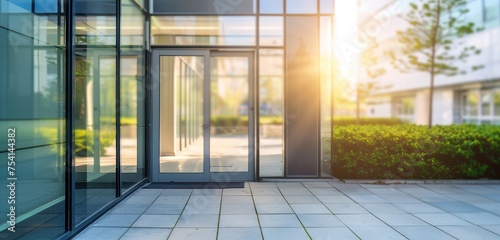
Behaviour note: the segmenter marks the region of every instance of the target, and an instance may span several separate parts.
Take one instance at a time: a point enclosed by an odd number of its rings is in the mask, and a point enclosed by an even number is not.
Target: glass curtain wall
[[[66,67],[66,56],[72,48],[65,46],[67,40],[66,18],[68,14],[65,10],[70,2],[63,0],[0,0],[0,103],[0,128],[5,137],[0,138],[0,164],[2,168],[0,183],[8,187],[0,189],[1,202],[0,239],[53,239],[63,236],[68,230],[85,225],[92,216],[119,196],[118,190],[125,190],[145,178],[144,139],[144,99],[145,13],[143,1],[125,0],[107,0],[103,1],[77,0],[71,1],[75,10],[75,35],[74,70]],[[66,189],[73,184],[66,181],[66,164],[69,160],[73,162],[75,172],[71,174],[75,182],[74,199],[67,199]],[[121,189],[117,183],[117,162],[121,161]],[[72,99],[72,110],[71,122],[66,122],[66,116],[71,108],[67,103],[68,98]],[[71,79],[72,91],[66,93],[67,79]],[[74,153],[73,159],[66,155],[68,145]],[[117,30],[119,19],[123,22],[120,37]],[[74,226],[67,225],[67,220],[75,217]],[[116,7],[121,7],[121,18],[117,18]],[[67,202],[75,202],[71,209],[66,209]],[[73,127],[73,132],[65,132],[69,124]],[[117,63],[117,54],[121,52],[122,59]],[[73,142],[65,142],[69,134]],[[123,72],[117,71],[121,62]]]
[[[75,57],[74,100],[73,132],[75,153],[75,224],[79,224],[117,198],[123,192],[145,178],[145,122],[144,118],[145,102],[145,9],[135,1],[129,0],[116,1],[112,0],[101,1],[79,0],[76,3]],[[120,8],[120,16],[116,11]],[[122,4],[117,7],[117,1]]]
[[[75,220],[77,225],[82,223],[83,221],[116,198],[116,164],[117,142],[116,120],[117,103],[116,46],[117,29],[116,2],[112,1],[97,2],[80,0],[76,2],[76,27],[75,36],[76,40],[74,92],[74,114],[73,118],[75,158],[75,211],[76,215]]]
[[[134,0],[121,0],[121,39],[120,44],[121,58],[120,95],[120,160],[122,173],[121,177],[122,183],[122,191],[126,190],[145,177],[145,102],[146,98],[145,85],[145,56],[144,58],[146,44],[145,27],[145,16],[140,6],[136,4]]]
[[[260,177],[278,177],[285,176],[285,162],[287,162],[287,176],[297,175],[319,176],[326,177],[331,176],[331,151],[332,79],[332,40],[334,4],[334,0],[305,1],[301,0],[259,0],[259,37],[258,41],[259,57],[259,122],[260,164],[259,169]],[[297,63],[302,57],[310,57],[303,63]],[[290,172],[290,168],[298,168],[297,174]],[[300,161],[293,160],[299,158],[308,160]],[[309,173],[304,174],[305,169],[309,169]],[[315,159],[321,162],[316,166]],[[300,90],[294,94],[293,89]],[[312,128],[307,131],[305,126]],[[285,65],[288,70],[285,75]],[[300,106],[293,103],[304,104]],[[312,134],[319,131],[318,135]],[[285,136],[287,140],[285,145]]]
[[[64,65],[66,48],[64,38],[65,29],[64,22],[63,1],[26,1],[0,0],[0,144],[0,184],[0,202],[0,239],[15,239],[19,238],[32,239],[40,238],[47,239],[57,238],[65,232],[65,153],[66,149],[65,114],[65,78],[66,70]]]

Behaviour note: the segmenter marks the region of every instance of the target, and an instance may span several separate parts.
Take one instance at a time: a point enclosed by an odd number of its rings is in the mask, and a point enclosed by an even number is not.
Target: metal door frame
[[[255,51],[229,50],[220,51],[207,49],[168,49],[162,48],[152,50],[151,69],[151,81],[149,89],[151,96],[151,104],[149,132],[151,147],[149,148],[151,152],[150,165],[151,180],[154,182],[227,182],[249,180],[253,180],[255,171],[255,90],[254,86],[255,82]],[[210,65],[211,57],[248,57],[249,61],[249,94],[249,147],[248,172],[220,172],[210,173],[210,128],[204,128],[203,133],[204,140],[203,163],[203,172],[199,173],[160,173],[160,167],[159,163],[160,155],[160,137],[159,133],[160,125],[160,56],[197,56],[204,57],[204,116],[203,125],[209,126],[210,122],[210,73],[211,69]]]

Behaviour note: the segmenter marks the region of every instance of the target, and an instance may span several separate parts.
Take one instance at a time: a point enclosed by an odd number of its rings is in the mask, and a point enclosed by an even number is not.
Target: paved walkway
[[[460,185],[456,184],[386,185],[349,184],[338,182],[254,182],[246,183],[244,189],[200,189],[196,190],[158,189],[141,189],[107,213],[79,235],[76,239],[108,240],[119,239],[178,239],[182,240],[239,239],[339,239],[466,239],[500,239],[500,185]]]

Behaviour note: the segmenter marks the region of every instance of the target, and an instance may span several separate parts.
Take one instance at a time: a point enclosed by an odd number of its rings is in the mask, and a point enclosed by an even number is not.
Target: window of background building
[[[317,13],[317,1],[315,0],[286,0],[286,13],[289,14],[312,14]]]
[[[492,90],[481,90],[483,91],[475,90],[469,91],[462,94],[462,106],[461,104],[462,112],[462,123],[483,124],[500,124],[500,89],[494,89]]]
[[[414,110],[415,102],[414,97],[405,97],[403,98],[399,98],[394,101],[395,110],[394,115],[395,117],[407,122],[414,123],[415,121],[415,108]]]
[[[484,2],[484,20],[485,28],[493,27],[496,26],[500,25],[500,1],[496,0],[483,0]]]
[[[283,12],[283,0],[260,0],[260,13],[263,14],[282,14]]]

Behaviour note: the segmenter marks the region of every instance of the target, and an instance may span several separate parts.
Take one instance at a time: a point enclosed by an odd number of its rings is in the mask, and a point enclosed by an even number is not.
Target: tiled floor
[[[119,239],[201,239],[205,240],[216,239],[324,239],[489,239],[500,239],[500,185],[417,184],[397,185],[346,184],[337,181],[317,182],[255,182],[245,183],[245,189],[199,189],[193,190],[163,189],[141,189],[113,209],[76,237],[76,239],[108,240]]]

